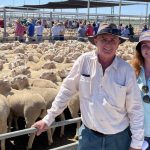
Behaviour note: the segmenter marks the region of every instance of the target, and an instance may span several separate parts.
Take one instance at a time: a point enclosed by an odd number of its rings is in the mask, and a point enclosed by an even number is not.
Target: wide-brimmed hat
[[[97,34],[93,36],[89,36],[88,38],[91,43],[95,45],[94,39],[98,36],[104,34],[109,34],[113,35],[118,36],[120,40],[120,44],[126,41],[128,38],[120,36],[119,34],[120,34],[118,29],[116,25],[117,24],[111,23],[101,23],[99,28]]]
[[[27,23],[32,23],[32,19],[30,17],[27,21]]]
[[[141,49],[141,42],[144,41],[150,41],[150,30],[149,30],[142,32],[139,38],[139,41],[136,47],[136,50],[140,51]]]

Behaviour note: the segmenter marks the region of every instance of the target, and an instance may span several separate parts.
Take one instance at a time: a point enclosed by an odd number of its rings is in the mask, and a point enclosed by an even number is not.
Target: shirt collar
[[[112,67],[117,70],[118,66],[117,68],[118,64],[118,56],[115,56],[115,57],[111,65],[111,67]],[[93,56],[92,54],[91,60],[99,61],[98,60],[98,56],[97,51],[93,51]]]

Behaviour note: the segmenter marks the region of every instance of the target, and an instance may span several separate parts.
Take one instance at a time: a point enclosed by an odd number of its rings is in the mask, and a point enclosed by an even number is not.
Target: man
[[[78,91],[79,91],[80,101],[81,116],[83,124],[81,134],[79,137],[79,141],[78,150],[141,150],[142,145],[144,136],[143,133],[143,110],[141,97],[139,89],[137,85],[136,80],[135,74],[133,70],[130,65],[120,58],[116,56],[116,51],[120,43],[124,42],[127,39],[119,36],[119,32],[115,24],[101,23],[100,27],[96,35],[88,38],[97,48],[97,51],[88,52],[82,55],[78,58],[69,74],[64,81],[59,92],[54,101],[52,105],[51,109],[48,110],[48,114],[40,121],[35,123],[33,126],[37,128],[37,135],[46,130],[47,130],[48,126],[53,122],[55,117],[61,113],[67,106],[67,101],[71,95]],[[132,132],[132,138],[130,137]]]
[[[41,25],[41,21],[39,20],[36,22],[35,31],[37,38],[37,42],[42,42],[42,37],[44,29],[44,27],[45,26]]]
[[[85,42],[86,40],[85,41],[86,34],[86,30],[83,24],[80,24],[78,30],[77,29],[78,35],[78,41],[82,41]]]
[[[28,19],[27,24],[28,24],[27,31],[28,38],[29,42],[35,41],[34,40],[34,38],[35,26],[32,19]]]

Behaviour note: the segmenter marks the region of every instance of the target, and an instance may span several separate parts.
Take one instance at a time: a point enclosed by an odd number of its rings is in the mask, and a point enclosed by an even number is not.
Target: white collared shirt
[[[76,92],[79,91],[80,102],[81,118],[84,124],[89,128],[96,131],[106,134],[114,134],[122,131],[130,125],[130,127],[132,134],[132,138],[131,147],[136,148],[141,148],[143,141],[144,137],[143,122],[144,118],[143,111],[141,96],[139,89],[137,85],[135,74],[131,66],[120,58],[116,56],[112,64],[106,69],[104,75],[103,72],[102,67],[97,58],[97,52],[93,51],[84,54],[77,59],[72,69],[69,74],[64,81],[59,92],[54,101],[51,108],[48,110],[48,114],[42,119],[49,125],[54,121],[55,117],[59,115],[67,106],[68,99]]]

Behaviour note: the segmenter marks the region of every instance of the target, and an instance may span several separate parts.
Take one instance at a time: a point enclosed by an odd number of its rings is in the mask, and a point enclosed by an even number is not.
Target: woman
[[[144,129],[145,143],[146,141],[149,145],[148,149],[146,150],[150,150],[150,30],[148,30],[144,32],[143,31],[139,39],[139,42],[136,47],[136,53],[134,58],[132,64],[135,70],[137,77],[137,82],[139,87],[141,91],[141,95],[143,100],[144,112]]]

